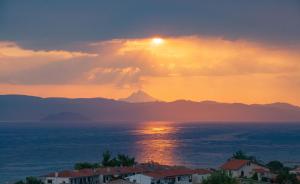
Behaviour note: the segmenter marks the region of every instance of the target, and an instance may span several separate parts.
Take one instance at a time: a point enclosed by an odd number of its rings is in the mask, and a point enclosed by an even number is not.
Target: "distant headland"
[[[0,95],[0,121],[38,121],[42,120],[51,121],[63,120],[76,121],[76,120],[87,121],[91,120],[96,121],[156,121],[205,122],[293,122],[300,122],[300,107],[285,103],[260,104],[222,103],[211,101],[205,101],[197,102],[193,101],[179,100],[171,102],[156,101],[149,97],[145,94],[141,92],[132,96],[137,97],[146,97],[151,101],[143,102],[134,102],[131,97],[129,103],[125,99],[117,100],[101,98],[79,98],[75,99],[63,98],[44,98],[32,96],[16,95]]]

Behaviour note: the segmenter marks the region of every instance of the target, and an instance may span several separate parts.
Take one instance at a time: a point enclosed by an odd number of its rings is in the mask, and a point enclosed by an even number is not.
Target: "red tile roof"
[[[244,166],[245,165],[249,162],[250,162],[249,160],[245,160],[233,159],[234,160],[230,160],[223,165],[222,164],[221,169],[226,170],[237,170]]]
[[[144,175],[145,175],[155,178],[159,179],[160,178],[172,177],[179,176],[187,175],[191,175],[195,173],[195,170],[189,169],[172,169],[168,170],[164,170],[149,172],[144,173]]]
[[[211,171],[204,169],[196,169],[194,170],[186,168],[174,167],[166,168],[162,168],[155,170],[145,168],[141,167],[105,167],[107,168],[87,169],[77,170],[73,170],[57,172],[57,177],[63,177],[70,178],[83,177],[99,175],[120,175],[124,174],[145,173],[146,176],[147,175],[156,178],[170,177],[177,176],[186,175],[197,174],[195,173],[202,174],[206,174],[211,173]],[[55,173],[51,173],[45,176],[46,177],[55,177]]]
[[[291,171],[298,172],[299,172],[300,174],[300,166],[296,168]]]
[[[258,168],[254,169],[255,172],[260,173],[269,173],[270,171],[270,170],[262,168]]]
[[[102,175],[117,175],[124,174],[139,173],[144,171],[144,169],[143,168],[135,167],[108,167],[104,168],[98,168],[96,169],[96,173]]]
[[[130,167],[107,167],[105,168],[90,169],[74,170],[69,170],[58,172],[57,173],[57,177],[64,177],[71,178],[80,177],[84,177],[98,175],[116,175],[125,174],[138,173],[143,171],[143,169],[142,168]],[[47,175],[45,176],[47,177],[55,177],[55,172],[54,172]]]
[[[194,170],[195,174],[203,175],[207,174],[211,174],[213,172],[207,169],[196,169]]]
[[[49,174],[44,177],[60,177],[69,178],[84,177],[97,175],[94,170],[90,169],[83,169],[81,170],[68,170],[55,173],[55,172]]]

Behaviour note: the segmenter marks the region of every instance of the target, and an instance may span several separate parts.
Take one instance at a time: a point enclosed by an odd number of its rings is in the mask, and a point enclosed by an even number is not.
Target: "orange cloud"
[[[285,101],[300,104],[300,100],[298,96],[300,92],[300,50],[283,48],[244,40],[227,40],[216,37],[204,37],[188,36],[186,37],[170,37],[155,41],[151,38],[139,39],[117,39],[92,43],[85,45],[87,52],[54,51],[30,50],[22,48],[14,43],[0,43],[0,83],[6,84],[22,85],[23,91],[30,91],[25,89],[27,85],[33,85],[40,86],[42,92],[46,85],[50,85],[56,88],[64,88],[62,94],[66,96],[95,96],[94,92],[81,89],[85,86],[89,89],[96,88],[101,90],[97,92],[98,96],[104,96],[109,93],[113,99],[126,96],[130,92],[139,88],[143,88],[157,98],[165,100],[173,100],[183,98],[197,100],[204,100],[208,99],[229,102],[238,101],[250,103]],[[43,96],[54,96],[58,95],[50,91],[44,91]],[[10,90],[2,90],[0,93],[8,93]]]
[[[75,52],[60,50],[48,50],[50,51],[42,50],[35,50],[25,49],[21,47],[17,44],[13,42],[0,42],[0,72],[4,73],[8,73],[12,74],[16,71],[20,71],[28,69],[36,68],[49,63],[50,62],[55,62],[69,60],[79,58],[94,57],[98,54],[93,54],[82,52]]]
[[[299,53],[281,49],[276,49],[264,46],[254,43],[241,40],[235,41],[230,41],[219,38],[182,37],[177,38],[169,38],[165,39],[164,43],[152,45],[154,44],[149,39],[120,41],[121,47],[117,52],[120,56],[132,59],[137,59],[149,68],[164,75],[170,76],[177,75],[187,76],[188,75],[196,76],[209,75],[235,75],[257,73],[275,73],[296,72],[300,71],[300,65],[299,61],[300,55]]]

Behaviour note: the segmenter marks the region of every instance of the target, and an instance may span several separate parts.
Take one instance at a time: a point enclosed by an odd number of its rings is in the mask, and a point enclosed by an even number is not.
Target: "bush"
[[[93,168],[91,169],[95,168],[99,168],[101,166],[99,164],[95,163],[81,162],[83,163],[77,163],[74,165],[74,169],[78,170],[90,168],[89,169]]]
[[[284,171],[280,173],[279,173],[276,179],[276,181],[280,184],[300,184],[300,183],[297,179],[296,175],[295,174],[291,174],[288,172]]]
[[[127,166],[132,166],[136,164],[135,159],[136,158],[123,154],[118,154],[117,157],[112,157],[111,152],[108,151],[108,150],[104,152],[103,151],[101,164],[95,163],[91,163],[87,162],[77,163],[74,165],[74,169],[78,170],[83,169],[87,169],[103,167],[108,167]]]
[[[258,162],[256,158],[257,157],[247,155],[246,153],[241,150],[240,150],[236,152],[232,155],[231,159],[232,158],[234,159],[249,160],[254,162]]]
[[[202,184],[238,184],[238,181],[234,178],[233,178],[225,173],[224,171],[219,171],[212,173],[207,179],[203,180]]]
[[[43,184],[43,182],[39,179],[35,177],[27,177],[24,183],[24,181],[19,181],[14,184]]]
[[[252,179],[257,181],[258,179],[258,174],[256,173],[254,173],[252,177]]]
[[[266,166],[273,172],[278,173],[284,170],[284,165],[279,161],[273,161],[269,162]]]

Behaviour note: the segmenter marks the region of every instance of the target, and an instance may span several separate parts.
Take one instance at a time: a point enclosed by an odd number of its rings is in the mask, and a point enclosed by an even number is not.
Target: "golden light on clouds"
[[[44,87],[48,85],[56,86],[56,89],[63,89],[69,91],[59,96],[85,97],[98,96],[117,98],[123,97],[138,89],[142,89],[159,99],[171,101],[177,99],[206,100],[215,100],[225,102],[266,103],[278,101],[300,104],[300,100],[298,96],[300,92],[300,53],[298,48],[291,49],[245,40],[227,40],[217,37],[185,36],[187,37],[158,37],[134,39],[117,39],[83,45],[85,52],[80,51],[32,50],[23,48],[14,43],[0,43],[0,62],[1,68],[0,85],[10,85],[10,90],[1,88],[0,93],[18,93],[18,89],[22,89],[20,93],[26,91],[26,95],[31,93],[27,89],[39,86],[45,86],[38,89],[43,96],[57,96],[57,93],[52,93]],[[96,91],[83,90],[84,86],[88,89],[97,88],[102,90]],[[66,86],[72,86],[72,90],[67,90]],[[19,84],[23,88],[13,88]]]

